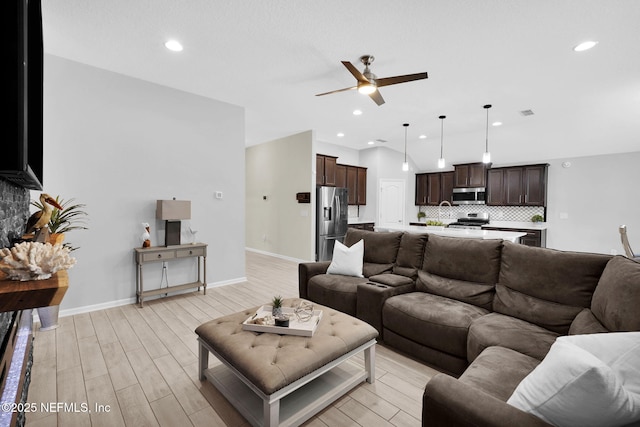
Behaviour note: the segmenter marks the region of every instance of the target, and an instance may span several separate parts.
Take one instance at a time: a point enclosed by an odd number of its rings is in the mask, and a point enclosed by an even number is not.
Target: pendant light
[[[438,117],[441,121],[441,144],[440,157],[438,160],[438,168],[442,170],[445,166],[445,160],[443,156],[443,127],[444,119],[446,118],[445,114]]]
[[[405,127],[405,144],[404,157],[404,161],[402,165],[402,170],[406,172],[407,171],[409,170],[409,166],[407,160],[407,129],[409,125],[410,124],[406,123],[402,125]]]
[[[493,106],[489,104],[483,106],[484,109],[486,109],[486,132],[485,151],[483,155],[482,162],[486,164],[490,163],[491,161],[491,156],[489,150],[488,143],[488,139],[489,117],[489,109]]]

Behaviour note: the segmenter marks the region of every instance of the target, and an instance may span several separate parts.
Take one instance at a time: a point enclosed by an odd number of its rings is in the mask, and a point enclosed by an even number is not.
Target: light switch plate
[[[215,194],[215,198],[218,199],[222,199],[223,197],[223,192],[219,191],[216,191]]]

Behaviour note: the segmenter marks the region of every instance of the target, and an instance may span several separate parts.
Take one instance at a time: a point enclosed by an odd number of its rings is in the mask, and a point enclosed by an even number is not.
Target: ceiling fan
[[[362,74],[353,64],[347,61],[341,61],[342,63],[357,80],[358,85],[315,95],[320,96],[356,89],[361,93],[366,94],[379,106],[385,103],[383,98],[377,89],[380,87],[428,78],[427,72],[383,78],[377,78],[377,76],[370,71],[369,67],[376,57],[370,55],[365,55],[360,57],[360,61],[366,66]]]

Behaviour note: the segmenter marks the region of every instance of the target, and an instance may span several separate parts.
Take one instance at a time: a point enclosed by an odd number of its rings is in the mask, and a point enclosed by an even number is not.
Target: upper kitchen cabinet
[[[367,169],[363,167],[357,167],[357,198],[356,205],[366,205],[367,183]]]
[[[464,188],[485,187],[486,185],[487,165],[483,163],[470,163],[466,164],[454,165],[454,186],[457,188]]]
[[[488,205],[520,206],[546,206],[546,197],[547,175],[548,164],[541,164],[537,165],[533,165],[499,168],[494,168],[488,171],[487,202]]]
[[[337,157],[319,154],[317,154],[316,159],[316,185],[332,186],[336,186],[336,177]]]
[[[344,187],[348,189],[348,205],[366,205],[367,177],[367,168],[341,164],[336,164],[336,187]]]
[[[453,186],[454,182],[454,172],[444,172],[440,173],[430,173],[416,174],[416,182],[415,205],[419,206],[432,205],[438,205],[445,200],[451,203],[452,199]]]
[[[336,187],[342,187],[347,188],[347,166],[345,165],[340,164],[336,164]]]

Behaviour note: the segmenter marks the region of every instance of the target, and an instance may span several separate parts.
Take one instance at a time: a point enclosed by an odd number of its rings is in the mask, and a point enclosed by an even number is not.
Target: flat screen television
[[[41,0],[3,0],[3,12],[0,16],[0,28],[8,53],[4,60],[6,80],[6,91],[0,99],[4,106],[0,121],[3,135],[0,147],[0,176],[25,188],[42,190],[43,176],[43,46]]]

